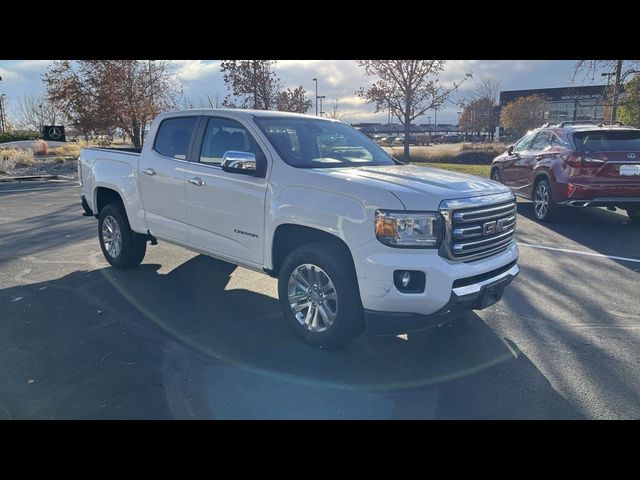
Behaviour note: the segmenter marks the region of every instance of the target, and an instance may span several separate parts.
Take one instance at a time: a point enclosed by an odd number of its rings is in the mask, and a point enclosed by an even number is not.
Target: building
[[[605,105],[612,103],[608,100],[607,91],[613,89],[604,85],[591,85],[589,86],[581,86],[505,91],[500,92],[499,106],[501,107],[517,99],[533,95],[543,96],[546,101],[544,116],[544,122],[554,122],[585,120],[605,121]]]
[[[377,123],[356,123],[351,126],[371,137],[376,137],[388,135],[397,136],[404,134],[404,126],[398,123],[387,124]],[[440,136],[451,136],[461,134],[457,125],[447,124],[411,124],[410,131],[412,135],[423,134],[430,134]]]

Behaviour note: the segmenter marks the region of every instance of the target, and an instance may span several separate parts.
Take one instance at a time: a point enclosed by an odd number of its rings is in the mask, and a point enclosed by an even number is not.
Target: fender
[[[354,196],[344,193],[306,186],[296,186],[285,187],[279,194],[272,197],[266,207],[265,238],[265,268],[272,269],[274,265],[274,260],[272,254],[275,231],[281,224],[293,224],[316,229],[340,238],[351,249],[356,247],[370,240],[374,225],[375,207],[366,205],[362,200]],[[393,208],[405,209],[396,197],[387,191],[388,199],[387,205],[397,205]],[[371,228],[362,228],[368,224]]]
[[[127,216],[132,229],[139,233],[147,233],[147,228],[142,201],[139,193],[140,191],[138,182],[137,161],[133,164],[127,162],[110,159],[105,159],[97,158],[92,169],[94,177],[93,206],[97,205],[97,192],[99,187],[109,188],[119,193],[122,199]],[[118,179],[118,184],[113,183],[113,179]]]

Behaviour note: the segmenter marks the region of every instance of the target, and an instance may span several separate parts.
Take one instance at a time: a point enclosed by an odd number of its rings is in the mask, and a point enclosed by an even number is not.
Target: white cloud
[[[5,68],[0,68],[0,78],[1,76],[3,81],[15,80],[13,81],[22,80],[22,76],[15,72],[11,70],[3,69]]]
[[[44,72],[48,65],[54,61],[52,60],[23,60],[16,63],[15,68],[22,71],[40,71]]]
[[[203,77],[211,75],[215,73],[220,73],[220,61],[187,60],[175,60],[171,61],[178,66],[178,74],[184,81],[197,80]]]

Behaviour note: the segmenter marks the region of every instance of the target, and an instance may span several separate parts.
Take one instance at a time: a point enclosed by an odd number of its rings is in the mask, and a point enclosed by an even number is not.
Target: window
[[[238,151],[254,153],[257,160],[264,155],[252,136],[243,125],[236,121],[224,118],[210,117],[204,136],[199,159],[201,163],[213,165],[220,165],[225,152],[230,151]]]
[[[191,137],[197,121],[197,117],[178,117],[164,120],[159,127],[154,146],[154,150],[162,155],[186,161]]]
[[[596,131],[576,132],[573,137],[577,150],[582,151],[640,151],[640,131],[636,130],[621,130],[619,131]]]
[[[548,131],[543,131],[538,133],[535,139],[531,145],[530,150],[537,151],[542,151],[549,147],[551,142],[551,136],[552,134]]]
[[[514,146],[513,151],[515,153],[520,153],[526,151],[529,147],[535,135],[535,132],[530,132],[519,140]]]
[[[344,123],[318,119],[290,117],[258,117],[254,119],[274,146],[280,156],[287,164],[299,168],[328,168],[381,165],[395,165],[393,158],[385,152],[365,135]]]

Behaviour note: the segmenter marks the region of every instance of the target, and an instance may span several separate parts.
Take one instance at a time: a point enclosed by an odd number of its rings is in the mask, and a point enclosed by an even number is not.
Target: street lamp
[[[327,97],[325,96],[316,96],[317,101],[319,98],[320,102],[320,116],[323,116],[324,112],[323,111],[322,104],[322,100]]]
[[[315,83],[315,93],[316,99],[315,104],[316,116],[318,116],[318,83],[317,78],[313,78],[313,80]]]

